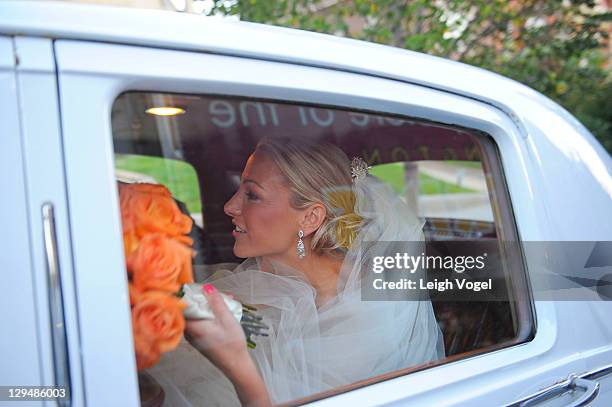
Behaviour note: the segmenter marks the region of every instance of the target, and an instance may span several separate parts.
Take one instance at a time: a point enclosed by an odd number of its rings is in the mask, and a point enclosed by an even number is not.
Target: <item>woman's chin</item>
[[[243,258],[254,257],[248,253],[248,251],[236,244],[235,244],[233,248],[233,255],[239,258]]]

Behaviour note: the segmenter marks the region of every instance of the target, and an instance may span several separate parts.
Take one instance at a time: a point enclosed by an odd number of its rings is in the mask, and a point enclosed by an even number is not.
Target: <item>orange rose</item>
[[[163,353],[175,349],[179,342],[182,336],[185,324],[183,314],[183,310],[186,305],[177,297],[163,292],[155,291],[149,291],[141,294],[138,299],[132,310],[132,321],[135,338],[139,336],[148,340],[154,341],[160,352]],[[144,348],[141,353],[146,355],[151,348]]]
[[[167,196],[171,198],[171,192],[165,186],[160,184],[140,183],[135,183],[131,184],[125,183],[119,183],[119,189],[121,194],[125,188],[131,192],[136,192],[154,194]]]
[[[138,238],[135,233],[124,232],[123,236],[124,252],[126,259],[136,250],[140,242]],[[128,274],[132,274],[132,271],[128,266]]]
[[[136,230],[138,235],[142,236],[148,233],[164,233],[170,236],[174,236],[185,235],[189,233],[192,227],[192,219],[182,213],[174,200],[170,197],[159,195],[145,195],[145,199],[139,199],[135,202],[136,206]],[[145,194],[137,194],[140,197]]]
[[[137,248],[140,239],[136,234],[136,220],[134,212],[130,207],[131,201],[134,194],[129,186],[131,184],[123,184],[119,183],[121,220],[123,232],[124,253],[126,258]],[[129,268],[127,272],[130,272]]]
[[[154,193],[139,191],[140,188],[135,187],[144,184],[134,184],[135,188],[123,187],[120,190],[120,202],[122,217],[122,222],[124,229],[124,233],[135,233],[137,238],[141,238],[148,233],[163,233],[169,236],[174,236],[185,235],[189,233],[192,227],[192,219],[181,212],[178,206],[171,196],[155,192]],[[160,189],[155,187],[154,191]]]
[[[119,183],[120,206],[123,232],[124,250],[126,258],[135,251],[143,237],[151,233],[162,233],[176,238],[188,245],[193,245],[192,239],[185,235],[189,233],[192,227],[192,219],[181,212],[177,204],[172,198],[169,190],[162,185],[146,184],[127,184]],[[132,272],[128,267],[128,272]]]
[[[139,294],[140,296],[140,291],[134,287],[134,286],[131,281],[128,281],[128,289],[129,293],[130,305],[133,306],[138,300]]]
[[[132,270],[132,280],[135,288],[142,292],[151,289],[176,293],[183,284],[193,282],[192,275],[192,265],[191,261],[193,250],[173,239],[160,234],[151,234],[142,239],[138,247],[127,259],[128,269]]]
[[[159,361],[160,357],[160,353],[158,345],[155,341],[147,340],[144,336],[134,333],[134,341],[137,369],[139,371],[153,366]]]

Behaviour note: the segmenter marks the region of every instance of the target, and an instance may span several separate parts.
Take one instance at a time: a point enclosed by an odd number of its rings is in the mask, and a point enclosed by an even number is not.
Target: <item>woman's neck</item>
[[[337,292],[337,284],[342,262],[340,259],[336,259],[328,255],[311,255],[299,260],[304,263],[300,269],[306,276],[313,287],[317,292],[317,303],[321,304],[336,296]]]
[[[321,305],[330,299],[336,296],[338,279],[342,262],[342,258],[338,258],[327,255],[319,255],[311,252],[302,259],[297,258],[288,260],[284,259],[279,261],[290,267],[303,273],[317,293],[317,304]]]

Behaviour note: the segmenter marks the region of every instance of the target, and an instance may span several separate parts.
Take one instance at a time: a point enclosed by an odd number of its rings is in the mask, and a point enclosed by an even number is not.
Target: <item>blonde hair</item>
[[[352,189],[352,182],[349,158],[341,149],[331,143],[295,139],[287,137],[263,138],[257,145],[256,150],[267,154],[279,168],[285,179],[287,185],[292,192],[290,203],[295,209],[304,209],[315,203],[322,203],[326,210],[326,215],[322,224],[313,236],[311,243],[311,249],[317,253],[329,252],[348,249],[354,240],[362,223],[363,219],[355,213],[355,195]]]

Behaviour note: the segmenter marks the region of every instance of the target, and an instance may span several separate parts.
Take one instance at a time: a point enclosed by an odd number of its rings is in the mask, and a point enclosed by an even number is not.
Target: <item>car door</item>
[[[485,133],[493,144],[500,177],[507,183],[498,187],[505,191],[506,219],[522,240],[541,240],[547,227],[542,205],[532,199],[535,181],[529,176],[532,165],[515,124],[500,110],[473,99],[389,79],[328,69],[240,57],[147,47],[58,39],[55,44],[58,73],[67,200],[70,211],[70,235],[73,253],[74,280],[79,318],[81,359],[85,401],[89,405],[136,405],[138,399],[125,267],[122,249],[120,216],[117,197],[111,112],[118,96],[133,91],[172,94],[212,95],[218,97],[269,100],[280,103],[306,104],[392,115],[451,125]],[[532,302],[528,295],[524,299],[521,340],[509,346],[495,346],[475,353],[459,354],[429,368],[399,375],[391,374],[373,381],[335,390],[303,401],[323,405],[370,405],[375,404],[424,405],[499,405],[514,402],[529,389],[546,387],[569,372],[582,371],[583,365],[579,357],[568,357],[558,345],[558,314],[553,302]],[[226,111],[221,121],[234,117]]]
[[[77,313],[75,308],[63,158],[54,54],[51,40],[18,36],[14,37],[0,37],[0,101],[3,127],[2,143],[3,195],[6,205],[2,211],[2,223],[5,234],[3,239],[2,262],[3,278],[1,301],[3,332],[1,343],[3,366],[0,383],[15,388],[31,386],[51,386],[59,390],[60,403],[82,404],[82,394]],[[3,394],[3,400],[17,400],[9,394]],[[41,397],[34,397],[29,399],[43,404]]]

